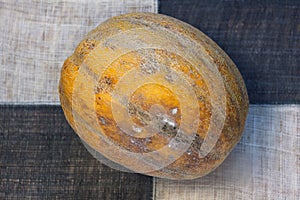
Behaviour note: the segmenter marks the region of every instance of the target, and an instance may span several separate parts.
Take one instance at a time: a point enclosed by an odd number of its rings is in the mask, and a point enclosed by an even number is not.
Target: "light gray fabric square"
[[[30,1],[22,0],[18,1],[6,0],[0,0],[0,55],[1,59],[0,68],[0,103],[35,104],[59,104],[58,91],[58,83],[61,67],[65,59],[70,56],[77,45],[89,31],[105,20],[113,16],[125,13],[134,12],[157,12],[157,0],[130,0],[126,1],[114,0],[91,0],[37,1]]]
[[[300,105],[251,105],[245,128],[244,134],[240,142],[222,165],[209,175],[195,180],[187,181],[173,181],[155,178],[154,195],[156,200],[212,200],[216,199],[229,200],[239,199],[244,200],[280,199],[296,200],[300,199],[300,191],[299,187],[300,181]]]

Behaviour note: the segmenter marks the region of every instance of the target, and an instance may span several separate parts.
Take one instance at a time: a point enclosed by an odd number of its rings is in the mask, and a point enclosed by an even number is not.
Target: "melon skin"
[[[199,30],[181,21],[161,14],[145,13],[133,13],[114,17],[106,21],[93,30],[82,40],[73,53],[63,64],[59,86],[60,102],[67,120],[73,129],[88,146],[116,164],[135,172],[157,177],[172,179],[194,179],[208,174],[221,164],[240,140],[244,128],[249,106],[247,91],[243,80],[236,66],[224,51],[214,42]],[[198,121],[192,140],[180,155],[164,148],[175,138],[181,125],[185,120],[182,115],[190,110],[195,110],[198,117],[186,116],[186,120],[191,122]],[[128,104],[123,104],[113,93],[120,88],[119,92],[125,91],[137,84],[134,80],[139,79],[140,75],[153,81],[146,84],[140,85],[129,95]],[[210,133],[216,142],[207,154],[203,156],[202,148],[211,129]],[[167,120],[157,117],[156,111],[150,112],[154,105],[161,105],[156,108],[164,110],[158,116],[172,116],[172,123],[163,124],[160,120]],[[191,91],[196,98],[185,99],[179,94],[184,92],[179,88],[186,83],[189,87],[185,89]],[[132,133],[122,129],[121,122],[127,120],[129,117],[135,128]],[[121,110],[125,107],[129,115],[117,116],[117,121],[112,105]],[[147,135],[147,126],[154,127],[154,133]],[[134,134],[134,130],[146,130],[144,135],[138,135],[138,131]],[[137,72],[132,77],[128,77],[131,72]]]

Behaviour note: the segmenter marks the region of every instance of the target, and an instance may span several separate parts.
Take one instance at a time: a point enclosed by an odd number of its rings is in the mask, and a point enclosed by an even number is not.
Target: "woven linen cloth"
[[[8,0],[0,0],[0,55],[1,59],[0,66],[0,103],[36,104],[40,103],[45,104],[59,104],[58,89],[58,83],[61,66],[66,58],[71,55],[77,45],[86,34],[106,19],[116,15],[132,12],[157,12],[157,0],[90,0],[38,1],[30,1],[22,0],[18,1]]]
[[[244,134],[240,142],[222,165],[209,175],[195,180],[187,181],[174,181],[155,178],[154,196],[156,200],[203,200],[211,200],[215,199],[230,200],[236,199],[249,200],[263,199],[300,200],[300,105],[251,105],[246,123]]]
[[[211,0],[162,0],[160,4],[159,12],[182,20],[194,26],[202,31],[217,43],[231,58],[236,64],[244,79],[249,96],[250,103],[269,104],[300,104],[300,30],[299,26],[300,22],[300,1],[296,0]]]
[[[103,165],[90,154],[82,144],[80,139],[73,131],[67,122],[60,106],[50,105],[0,105],[0,200],[22,199],[35,199],[39,200],[68,199],[86,199],[113,200],[128,199],[149,200],[152,196],[152,177],[137,174],[125,173],[115,170]]]

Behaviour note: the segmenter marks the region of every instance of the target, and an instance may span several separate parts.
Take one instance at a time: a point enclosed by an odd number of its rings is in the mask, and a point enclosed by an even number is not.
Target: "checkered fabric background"
[[[181,200],[220,199],[279,199],[296,200],[300,199],[300,1],[274,1],[192,0],[117,0],[102,0],[24,1],[0,0],[0,154],[0,199],[128,199]],[[113,16],[131,12],[157,12],[178,18],[198,28],[219,44],[228,54],[236,64],[245,80],[251,104],[244,133],[240,142],[223,164],[208,176],[190,181],[173,181],[117,171],[103,165],[89,154],[66,121],[59,105],[57,88],[61,66],[84,36],[103,21]]]

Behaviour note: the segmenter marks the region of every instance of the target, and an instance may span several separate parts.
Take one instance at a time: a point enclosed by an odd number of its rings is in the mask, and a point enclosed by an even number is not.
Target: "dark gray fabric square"
[[[1,105],[0,111],[0,199],[105,199],[109,200],[116,199],[152,199],[152,178],[142,175],[125,173],[117,171],[103,165],[91,156],[87,151],[77,136],[69,126],[59,106],[9,106]]]
[[[300,1],[294,0],[278,1],[280,0],[263,0],[265,1],[249,0],[245,1],[219,0],[162,0],[159,5],[159,12],[163,14],[169,15],[184,21],[198,28],[205,33],[215,41],[226,51],[236,64],[240,71],[245,81],[249,95],[250,103],[300,103],[300,30],[299,26],[300,22]]]

